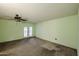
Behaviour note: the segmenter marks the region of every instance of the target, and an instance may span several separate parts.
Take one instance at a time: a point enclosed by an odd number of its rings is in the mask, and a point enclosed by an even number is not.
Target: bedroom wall
[[[74,15],[72,16],[65,17],[57,19],[52,20],[54,19],[48,21],[40,22],[36,24],[36,36],[43,39],[53,42],[64,45],[70,47],[78,49],[77,48],[77,43],[76,45],[77,41],[77,15]]]
[[[33,28],[33,36],[35,36],[35,27],[33,23],[28,23],[16,22],[12,20],[6,20],[0,19],[0,42],[9,41],[19,39],[24,37],[24,27],[28,26],[32,26]]]

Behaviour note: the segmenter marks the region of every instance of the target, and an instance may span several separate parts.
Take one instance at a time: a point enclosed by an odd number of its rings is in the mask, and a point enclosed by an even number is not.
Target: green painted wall
[[[19,39],[24,37],[24,27],[28,26],[32,26],[33,28],[33,36],[35,36],[35,27],[33,23],[28,23],[16,22],[12,20],[4,20],[0,19],[0,42],[9,41]]]
[[[77,48],[77,43],[76,45],[77,41],[77,15],[72,15],[74,16],[70,16],[57,19],[46,21],[37,23],[36,26],[36,36],[43,39],[53,42],[64,45],[70,47],[78,49]],[[56,37],[57,40],[55,40]]]

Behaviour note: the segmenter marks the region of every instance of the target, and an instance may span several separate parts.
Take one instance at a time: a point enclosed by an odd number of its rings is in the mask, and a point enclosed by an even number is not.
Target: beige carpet
[[[31,39],[24,39],[19,41],[9,42],[9,43],[6,43],[2,45],[2,47],[0,47],[0,48],[2,48],[0,49],[1,50],[0,53],[1,56],[4,55],[4,56],[7,56],[8,55],[8,56],[76,56],[77,54],[75,50],[66,47],[63,47],[64,46],[58,45],[58,47],[56,47],[57,45],[55,45],[54,43],[51,43],[47,41],[41,40],[40,39],[32,38]],[[2,50],[1,49],[2,49]],[[58,50],[57,50],[58,49]]]

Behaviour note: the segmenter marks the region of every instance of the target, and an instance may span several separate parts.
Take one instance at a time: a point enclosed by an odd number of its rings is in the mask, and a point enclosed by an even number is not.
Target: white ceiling
[[[0,4],[0,17],[7,17],[5,16],[14,17],[16,13],[17,15],[18,13],[21,17],[22,15],[22,18],[26,19],[33,22],[37,22],[47,20],[58,18],[62,17],[67,16],[73,15],[78,13],[79,4],[77,3],[73,4],[75,3],[22,3],[24,4],[20,3],[18,4],[16,3],[12,4]]]

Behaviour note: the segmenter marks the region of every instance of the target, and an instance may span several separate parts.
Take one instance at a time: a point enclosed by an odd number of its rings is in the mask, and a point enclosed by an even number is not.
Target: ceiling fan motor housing
[[[17,22],[26,21],[28,20],[21,19],[23,18],[18,16],[20,15],[16,14],[17,15],[13,18],[16,19]]]

